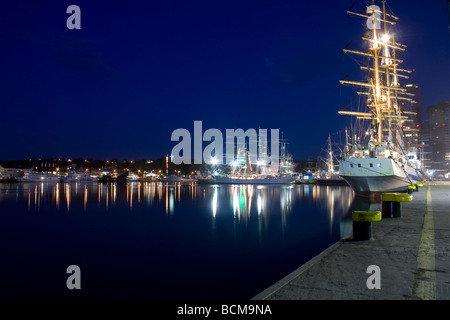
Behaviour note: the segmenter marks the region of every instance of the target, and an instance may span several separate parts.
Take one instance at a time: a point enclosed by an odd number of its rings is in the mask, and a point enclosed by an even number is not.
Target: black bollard
[[[382,193],[383,211],[383,217],[390,218],[390,217],[394,218],[398,218],[402,217],[401,202],[411,202],[413,197],[409,194],[403,193]],[[411,187],[409,190],[413,190]]]
[[[371,240],[372,238],[372,223],[367,221],[353,221],[353,240],[359,241],[366,240]]]
[[[393,218],[398,218],[402,217],[401,202],[392,202],[392,212]]]
[[[372,222],[381,221],[381,211],[353,211],[353,240],[359,241],[364,240],[372,240]]]
[[[382,210],[382,218],[392,218],[392,202],[390,201],[383,201],[382,204],[383,205]]]

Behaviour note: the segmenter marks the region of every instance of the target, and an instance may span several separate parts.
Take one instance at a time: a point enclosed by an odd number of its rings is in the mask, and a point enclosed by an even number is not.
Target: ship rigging
[[[366,75],[365,81],[354,81],[343,79],[339,80],[341,84],[355,88],[358,95],[362,96],[365,101],[366,110],[360,111],[339,110],[338,114],[355,116],[360,120],[369,120],[370,124],[363,135],[352,139],[344,150],[340,164],[339,174],[345,179],[356,192],[373,192],[406,191],[408,186],[421,181],[420,172],[409,163],[403,140],[402,126],[408,119],[408,114],[402,112],[399,101],[404,100],[410,101],[413,97],[400,83],[402,79],[408,79],[412,71],[401,67],[402,60],[400,54],[406,50],[406,46],[397,41],[393,28],[399,19],[392,13],[386,11],[386,0],[382,0],[382,8],[374,4],[367,6],[365,14],[349,11],[347,13],[354,16],[365,18],[367,29],[362,39],[365,44],[366,51],[360,51],[347,49],[350,44],[343,50],[346,54],[367,59],[367,63],[359,66]]]

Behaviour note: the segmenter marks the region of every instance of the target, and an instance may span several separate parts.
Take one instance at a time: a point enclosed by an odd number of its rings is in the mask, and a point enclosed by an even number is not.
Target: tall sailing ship
[[[408,158],[403,139],[402,125],[408,118],[408,114],[401,111],[401,101],[406,100],[410,101],[413,97],[400,85],[400,80],[409,78],[410,71],[401,67],[400,53],[406,51],[406,46],[397,42],[393,28],[399,19],[391,13],[387,13],[385,0],[383,0],[380,7],[374,4],[367,7],[366,14],[349,11],[346,13],[366,19],[367,30],[362,39],[365,44],[366,51],[356,51],[345,48],[344,53],[357,56],[368,60],[368,64],[361,64],[360,67],[367,76],[366,81],[356,81],[340,80],[341,84],[357,88],[357,93],[364,98],[366,110],[360,112],[339,110],[339,113],[355,116],[363,122],[370,123],[367,129],[359,135],[352,134],[342,155],[339,165],[339,175],[358,193],[387,192],[406,192],[409,186],[422,180],[419,168],[414,167]]]
[[[325,162],[327,168],[325,172],[318,170],[320,173],[319,177],[315,179],[318,185],[348,185],[346,181],[341,177],[335,169],[335,160],[334,162],[335,157],[333,153],[332,145],[331,141],[331,137],[329,134],[328,141],[327,156]]]
[[[290,184],[297,180],[298,176],[293,171],[294,162],[292,156],[287,151],[286,145],[287,143],[283,137],[279,140],[281,156],[280,156],[279,163],[274,165],[267,163],[267,150],[268,146],[265,143],[264,146],[259,138],[259,150],[266,150],[261,153],[262,158],[252,164],[252,162],[247,145],[245,145],[243,149],[238,148],[236,158],[229,167],[228,173],[224,173],[216,171],[212,174],[212,178],[207,179],[209,183],[226,184]],[[267,139],[261,139],[264,141]]]

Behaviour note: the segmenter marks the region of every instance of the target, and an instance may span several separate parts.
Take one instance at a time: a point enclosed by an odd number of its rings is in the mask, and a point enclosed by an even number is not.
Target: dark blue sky
[[[288,149],[296,159],[316,158],[330,133],[344,129],[351,119],[336,112],[350,102],[355,93],[349,88],[341,87],[338,81],[348,73],[353,80],[361,79],[356,63],[342,52],[342,48],[352,39],[351,49],[359,49],[365,23],[363,19],[347,15],[346,10],[355,2],[354,11],[363,12],[365,1],[358,0],[331,1],[255,0],[222,0],[60,1],[10,1],[3,3],[0,12],[1,59],[0,94],[1,120],[0,159],[24,159],[34,157],[79,157],[132,159],[157,158],[169,153],[176,143],[170,141],[171,132],[178,128],[186,128],[193,134],[193,120],[202,120],[204,130],[211,128],[225,129],[252,128],[279,129],[289,141]],[[417,70],[412,78],[422,89],[424,107],[450,98],[450,39],[447,0],[422,1],[392,0],[388,4],[399,18],[397,39],[408,46],[404,67]],[[66,8],[74,3],[81,8],[81,30],[68,30]]]

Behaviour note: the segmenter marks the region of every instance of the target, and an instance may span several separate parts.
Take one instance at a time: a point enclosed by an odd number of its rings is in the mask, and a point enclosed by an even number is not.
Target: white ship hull
[[[407,164],[404,165],[389,158],[351,158],[340,160],[340,164],[339,173],[342,178],[345,179],[355,192],[360,193],[385,192],[404,192],[408,191],[408,187],[415,183],[421,182],[420,174],[413,168]]]
[[[163,178],[160,179],[161,182],[196,182],[198,179],[190,177],[183,177],[174,175],[170,175],[170,176]]]
[[[215,177],[214,179],[215,183],[220,184],[290,184],[294,182],[297,178],[296,176],[279,176],[275,177],[269,176],[271,177],[251,178],[229,177]]]
[[[92,176],[87,173],[78,173],[72,172],[66,175],[62,176],[61,175],[60,181],[65,183],[69,183],[88,182],[93,182],[98,181],[98,177]]]
[[[61,178],[57,175],[46,173],[41,173],[29,172],[31,173],[26,173],[23,178],[18,178],[18,181],[23,182],[59,182]]]

